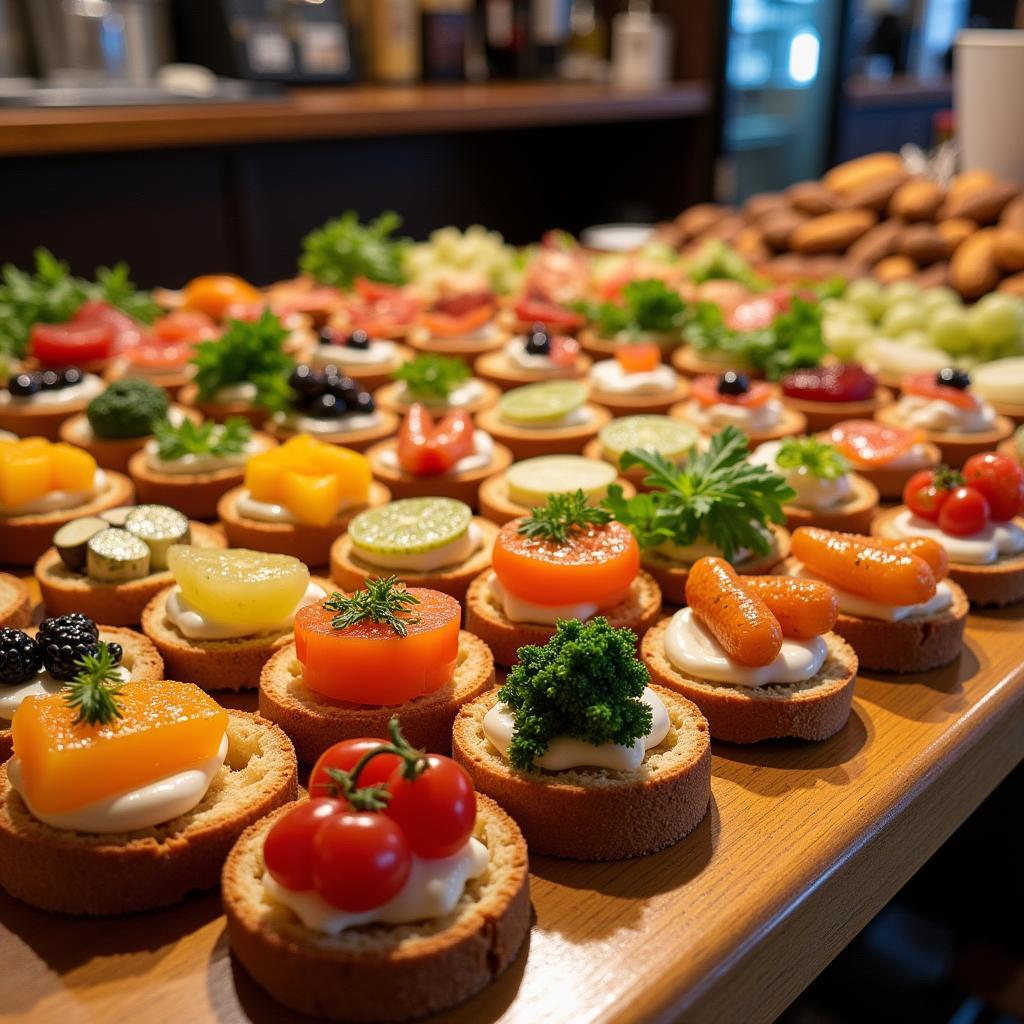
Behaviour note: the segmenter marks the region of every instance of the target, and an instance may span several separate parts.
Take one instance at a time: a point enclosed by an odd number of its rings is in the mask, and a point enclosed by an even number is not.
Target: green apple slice
[[[349,525],[348,534],[354,546],[368,552],[380,554],[410,554],[427,552],[444,547],[460,539],[467,531],[472,521],[472,512],[469,506],[457,500],[443,497],[422,497],[394,501],[382,507],[369,509],[356,516]]]
[[[604,457],[617,464],[623,452],[631,448],[638,448],[659,453],[671,462],[681,462],[689,450],[697,441],[699,434],[698,430],[689,424],[662,415],[636,415],[614,419],[598,433]]]
[[[507,422],[526,427],[556,424],[585,404],[587,393],[586,386],[576,381],[546,381],[510,390],[501,398],[498,409],[501,418]]]
[[[549,495],[569,493],[582,490],[593,505],[606,495],[608,487],[616,478],[616,468],[608,463],[580,456],[564,455],[553,455],[534,458],[515,463],[505,472],[510,500],[530,508],[545,504]]]

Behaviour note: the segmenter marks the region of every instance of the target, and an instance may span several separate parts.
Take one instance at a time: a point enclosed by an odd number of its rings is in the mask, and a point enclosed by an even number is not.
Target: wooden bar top
[[[226,103],[195,103],[145,106],[41,107],[0,107],[0,156],[274,142],[307,139],[486,130],[556,125],[687,118],[708,112],[711,91],[705,82],[676,82],[651,91],[624,91],[606,85],[532,82],[396,87],[365,86],[291,89],[280,98]]]

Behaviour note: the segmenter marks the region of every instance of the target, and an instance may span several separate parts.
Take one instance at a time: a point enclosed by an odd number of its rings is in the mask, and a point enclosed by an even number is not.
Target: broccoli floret
[[[639,699],[650,679],[646,668],[636,657],[636,635],[627,628],[612,628],[605,618],[597,617],[586,625],[576,620],[558,621],[555,636],[544,646],[525,646],[519,650],[519,664],[511,670],[497,696],[515,711],[515,726],[508,756],[513,767],[529,771],[535,759],[543,755],[554,737],[564,735],[595,745],[611,742],[629,746],[649,732],[653,721],[650,707]]]
[[[153,433],[154,424],[166,418],[169,407],[169,398],[164,390],[142,379],[125,379],[111,384],[107,389],[88,404],[86,414],[90,425],[96,437],[104,439],[128,439],[144,437]]]

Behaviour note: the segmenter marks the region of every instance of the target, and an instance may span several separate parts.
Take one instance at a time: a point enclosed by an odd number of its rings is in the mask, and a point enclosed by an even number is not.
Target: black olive
[[[66,367],[61,372],[62,386],[69,387],[80,384],[84,377],[84,373],[79,367]]]
[[[329,326],[323,326],[318,333],[318,342],[322,345],[332,345],[336,344],[334,329]]]
[[[37,393],[41,387],[40,375],[35,373],[22,373],[15,376],[10,379],[7,386],[11,395],[17,397],[29,397]]]
[[[367,332],[359,328],[355,328],[350,334],[346,341],[346,346],[358,350],[368,350],[370,346],[370,338]]]
[[[62,373],[54,370],[46,370],[41,374],[40,381],[41,389],[45,391],[52,390],[56,390],[66,386]]]
[[[525,350],[528,354],[535,355],[548,355],[550,352],[550,336],[542,323],[536,323],[532,327],[525,343]]]
[[[942,386],[952,387],[961,390],[965,390],[969,388],[971,382],[968,372],[962,369],[951,367],[945,367],[938,372],[936,376],[936,382]]]
[[[750,387],[748,375],[730,370],[725,372],[720,376],[717,389],[718,393],[722,395],[742,395],[747,393]]]
[[[310,417],[317,418],[330,418],[343,415],[349,410],[344,400],[329,392],[317,396],[309,401],[305,410]]]
[[[312,367],[305,364],[300,364],[293,370],[288,379],[288,385],[297,395],[305,397],[314,397],[323,393],[325,389],[325,379]]]

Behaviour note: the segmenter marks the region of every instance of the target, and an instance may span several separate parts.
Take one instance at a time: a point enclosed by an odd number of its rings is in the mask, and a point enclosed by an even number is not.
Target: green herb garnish
[[[123,716],[116,698],[120,693],[122,685],[118,671],[118,666],[106,643],[99,642],[97,654],[85,654],[75,663],[81,670],[63,690],[63,699],[68,706],[78,712],[73,724],[106,725]]]
[[[215,400],[217,392],[228,386],[250,383],[257,389],[253,405],[273,411],[280,411],[288,408],[290,393],[286,379],[295,362],[282,350],[287,333],[277,316],[265,309],[259,319],[252,321],[231,320],[221,337],[199,343],[190,362],[196,367],[195,381],[201,402]]]
[[[600,334],[606,338],[619,334],[636,337],[647,333],[664,334],[679,334],[685,321],[687,305],[678,293],[668,288],[660,279],[632,281],[623,288],[621,302],[615,303],[609,302],[585,311],[591,318],[596,320]]]
[[[646,668],[636,657],[637,636],[628,628],[612,628],[604,617],[598,617],[585,624],[573,619],[558,621],[555,635],[543,646],[524,646],[518,650],[519,663],[509,672],[506,683],[500,689],[497,697],[515,712],[515,726],[507,757],[514,768],[529,770],[535,760],[546,752],[552,739],[563,734],[593,745],[615,743],[630,746],[648,733],[652,724],[652,710],[640,699],[650,679]]]
[[[89,402],[86,408],[86,416],[94,434],[100,439],[129,439],[145,437],[154,432],[155,425],[165,419],[169,406],[169,398],[164,390],[145,380],[137,378],[127,378],[110,384],[105,391]]]
[[[335,591],[323,606],[326,610],[338,613],[332,620],[332,628],[341,630],[363,621],[369,621],[388,625],[400,636],[405,637],[408,633],[407,625],[417,624],[420,620],[408,617],[413,606],[420,603],[418,598],[408,592],[395,575],[386,578],[368,579],[364,589],[355,591],[349,597]]]
[[[812,476],[826,480],[834,480],[842,477],[850,471],[850,465],[846,458],[831,444],[820,441],[813,437],[792,437],[784,440],[775,457],[775,461],[778,466],[787,469],[805,468]]]
[[[153,425],[160,461],[174,461],[189,455],[227,456],[242,453],[252,436],[252,428],[248,421],[239,417],[230,417],[222,425],[210,420],[198,424],[187,418],[176,426],[166,419]]]
[[[684,466],[675,465],[656,452],[630,448],[620,458],[620,467],[625,470],[639,465],[649,471],[643,482],[655,490],[626,499],[620,486],[613,483],[602,505],[631,530],[644,551],[666,543],[687,547],[702,537],[719,548],[728,560],[742,547],[766,555],[772,547],[763,527],[770,522],[782,524],[787,520],[781,506],[795,496],[795,491],[765,466],[749,463],[746,434],[730,425],[712,437],[707,451],[691,448]]]
[[[567,543],[572,533],[592,525],[604,525],[610,521],[611,513],[604,509],[590,505],[582,488],[573,493],[549,495],[546,505],[534,508],[518,525],[518,533],[528,538],[544,540],[558,545]]]
[[[693,261],[688,272],[689,278],[696,283],[703,283],[710,280],[730,280],[738,282],[753,290],[761,290],[766,284],[739,254],[724,242],[712,239],[703,245]]]
[[[340,217],[330,220],[304,237],[299,262],[300,271],[313,277],[321,284],[348,289],[358,277],[394,285],[402,284],[405,279],[403,265],[405,252],[410,240],[389,237],[401,226],[401,218],[392,211],[386,212],[367,225],[361,225],[355,212],[347,211]]]
[[[440,403],[446,402],[452,391],[470,377],[470,370],[464,361],[457,358],[429,354],[418,356],[402,364],[393,374],[394,379],[404,382],[411,397],[416,401]]]

